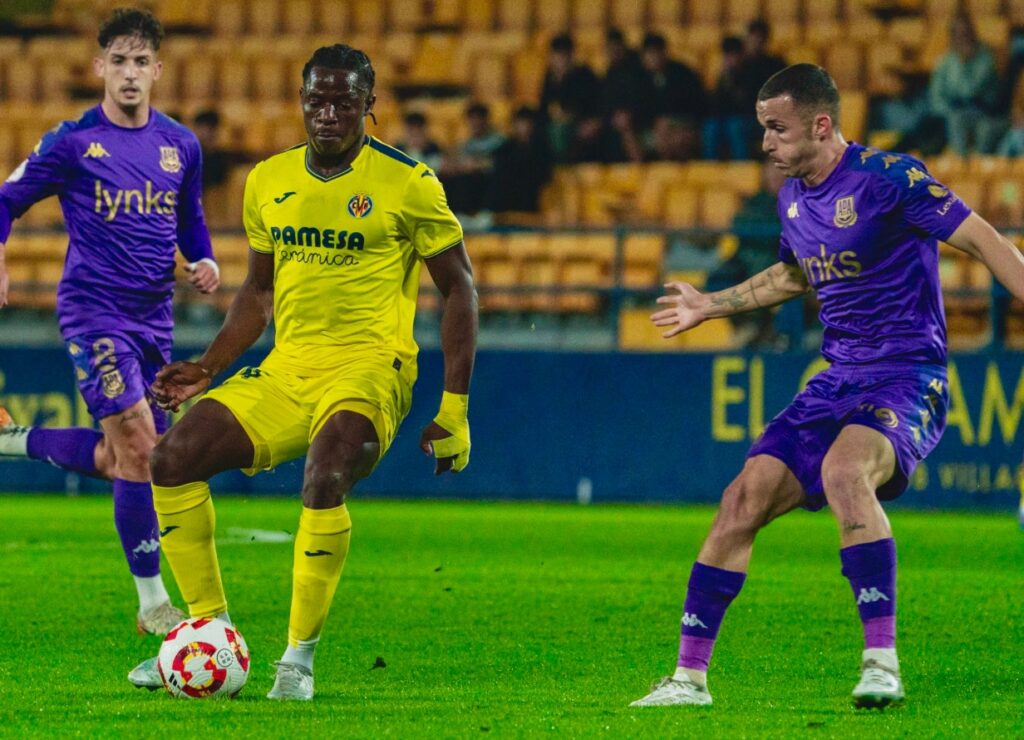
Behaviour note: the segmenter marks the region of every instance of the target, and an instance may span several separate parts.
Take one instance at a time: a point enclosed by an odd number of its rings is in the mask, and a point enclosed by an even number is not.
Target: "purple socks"
[[[727,608],[740,591],[745,580],[746,574],[722,569],[695,562],[690,576],[682,621],[678,667],[707,672],[716,638]]]
[[[865,648],[895,648],[896,574],[896,547],[892,537],[877,541],[840,549],[842,573],[850,582],[864,628]]]
[[[115,523],[131,573],[139,577],[151,577],[160,574],[160,549],[158,520],[153,506],[151,483],[145,482],[132,482],[114,478],[113,485],[114,515]]]
[[[101,432],[86,428],[73,428],[55,429],[31,428],[27,440],[27,454],[29,458],[46,462],[66,470],[92,477],[101,477],[95,465],[95,449],[103,436]]]

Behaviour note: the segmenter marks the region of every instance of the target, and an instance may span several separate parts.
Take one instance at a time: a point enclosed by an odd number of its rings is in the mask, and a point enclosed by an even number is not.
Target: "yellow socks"
[[[346,505],[331,509],[315,509],[303,508],[295,541],[293,573],[293,588],[288,636],[289,648],[284,661],[306,663],[295,654],[308,652],[309,668],[312,663],[312,651],[320,635],[338,583],[349,547],[351,520]]]
[[[153,485],[153,498],[160,529],[161,545],[192,617],[212,617],[227,610],[214,540],[215,514],[208,485],[205,481],[169,487]]]

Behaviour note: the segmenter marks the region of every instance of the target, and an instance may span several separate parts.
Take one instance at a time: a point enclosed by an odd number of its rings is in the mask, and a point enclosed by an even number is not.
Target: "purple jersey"
[[[920,160],[851,143],[834,171],[820,184],[811,188],[799,179],[788,179],[779,192],[779,212],[783,227],[779,255],[783,262],[799,265],[821,302],[820,318],[824,326],[822,355],[833,363],[860,365],[885,361],[946,364],[946,329],[938,269],[937,239],[947,239],[972,211],[957,197],[931,177]]]
[[[145,126],[132,129],[113,125],[98,106],[87,111],[77,122],[64,122],[43,137],[33,153],[0,188],[0,243],[7,241],[11,219],[21,216],[33,203],[56,193],[59,197],[70,242],[58,294],[58,313],[61,331],[67,337],[94,330],[136,328],[169,334],[171,327],[176,243],[191,262],[212,255],[201,203],[201,152],[197,139],[188,129],[153,109]]]

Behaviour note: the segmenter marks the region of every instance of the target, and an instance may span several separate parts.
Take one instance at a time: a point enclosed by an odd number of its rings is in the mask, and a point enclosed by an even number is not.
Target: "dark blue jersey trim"
[[[399,150],[385,144],[374,138],[370,138],[369,142],[369,146],[373,149],[379,152],[411,167],[416,167],[419,163]]]

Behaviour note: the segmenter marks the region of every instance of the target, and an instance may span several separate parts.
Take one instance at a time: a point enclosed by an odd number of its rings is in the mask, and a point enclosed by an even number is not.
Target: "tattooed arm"
[[[805,276],[798,266],[779,262],[734,287],[713,293],[702,293],[686,283],[676,282],[669,283],[665,286],[675,292],[658,298],[658,303],[667,307],[651,316],[652,321],[659,327],[670,327],[662,336],[669,338],[694,327],[706,320],[777,305],[807,292],[809,286]]]

